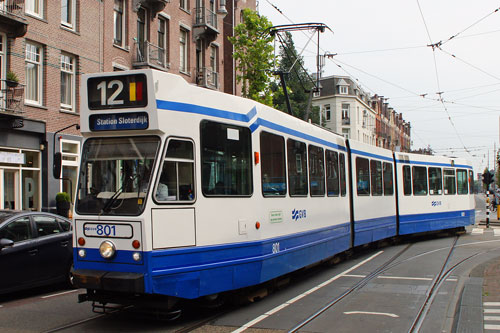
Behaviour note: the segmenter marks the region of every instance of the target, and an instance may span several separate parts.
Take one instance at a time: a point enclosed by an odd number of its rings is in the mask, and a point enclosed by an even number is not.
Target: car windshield
[[[127,138],[104,138],[90,139],[85,142],[82,152],[82,160],[76,204],[76,211],[80,214],[121,215],[138,215],[143,211],[150,182],[152,168],[155,160],[159,145],[159,137],[129,137]]]

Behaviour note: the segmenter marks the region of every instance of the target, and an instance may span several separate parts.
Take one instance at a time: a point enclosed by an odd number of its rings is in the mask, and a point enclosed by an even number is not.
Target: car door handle
[[[33,256],[37,254],[38,250],[39,249],[33,249],[29,251],[28,251],[31,256]]]
[[[63,247],[67,247],[69,243],[69,241],[61,241],[61,246]]]

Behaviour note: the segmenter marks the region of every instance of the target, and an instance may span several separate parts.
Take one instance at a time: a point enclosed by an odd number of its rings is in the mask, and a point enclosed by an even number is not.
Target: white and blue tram
[[[74,275],[76,285],[88,291],[79,300],[124,304],[163,295],[170,305],[180,298],[193,299],[260,284],[357,246],[402,234],[463,227],[474,222],[474,202],[471,195],[472,167],[465,160],[400,153],[358,143],[253,101],[190,85],[178,76],[152,70],[130,71],[84,75],[81,92],[81,131],[84,138],[74,218]]]

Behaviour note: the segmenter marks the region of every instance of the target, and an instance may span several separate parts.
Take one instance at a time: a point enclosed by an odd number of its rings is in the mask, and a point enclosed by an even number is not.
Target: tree
[[[242,83],[242,96],[268,105],[272,105],[272,98],[270,92],[270,76],[269,71],[272,66],[273,53],[274,49],[272,42],[274,38],[267,33],[273,24],[265,17],[250,9],[246,8],[242,13],[243,22],[235,27],[234,32],[234,37],[229,37],[229,41],[233,44],[234,48],[233,56],[236,60],[237,78],[238,83]]]
[[[315,87],[310,76],[304,67],[303,57],[299,55],[295,47],[291,34],[286,32],[283,39],[279,54],[280,58],[278,70],[285,73],[286,84],[293,115],[301,119],[308,120],[304,119],[308,105],[310,92]],[[284,112],[288,112],[283,90],[279,82],[273,82],[271,87],[273,91],[273,101],[274,107]],[[313,107],[309,117],[313,123],[319,124],[319,107]]]

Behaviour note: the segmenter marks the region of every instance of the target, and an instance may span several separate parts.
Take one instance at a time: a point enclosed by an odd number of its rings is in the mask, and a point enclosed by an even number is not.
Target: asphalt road
[[[443,234],[436,236],[409,240],[399,244],[365,249],[336,264],[324,264],[293,276],[289,283],[258,301],[242,305],[231,305],[212,310],[206,310],[193,307],[187,308],[179,320],[171,321],[159,319],[151,313],[137,313],[133,311],[123,311],[108,315],[99,315],[92,312],[90,303],[77,304],[79,290],[39,289],[32,291],[0,296],[0,332],[177,332],[189,331],[202,332],[275,332],[290,331],[316,312],[318,316],[300,328],[299,332],[408,332],[427,298],[430,288],[437,279],[455,240],[455,235]],[[500,255],[500,233],[486,232],[481,234],[471,233],[472,228],[468,228],[468,233],[460,235],[444,271],[448,273],[436,289],[429,308],[425,309],[418,332],[453,332],[460,294],[471,270],[475,267]],[[477,196],[478,209],[477,218],[481,218],[484,196]],[[324,307],[346,292],[350,292],[328,309]],[[388,266],[372,276],[375,271],[389,262]]]

